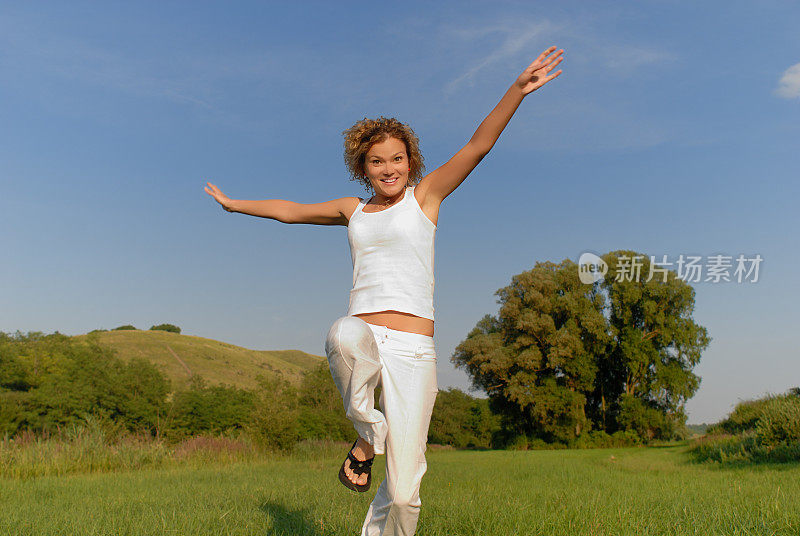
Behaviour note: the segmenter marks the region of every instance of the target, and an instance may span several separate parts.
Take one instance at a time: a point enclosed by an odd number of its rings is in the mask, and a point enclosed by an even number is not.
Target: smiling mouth
[[[381,183],[382,182],[390,184],[395,182],[399,179],[396,177],[395,178],[389,179],[381,179]]]

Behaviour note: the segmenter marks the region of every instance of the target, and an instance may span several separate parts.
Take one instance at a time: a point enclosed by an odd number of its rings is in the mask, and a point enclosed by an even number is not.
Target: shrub
[[[602,430],[592,430],[579,436],[573,441],[569,443],[570,448],[606,448],[614,446],[614,440],[611,435]]]
[[[114,351],[91,342],[80,342],[58,333],[46,336],[19,337],[11,341],[3,339],[0,346],[0,433],[12,435],[23,429],[43,433],[81,422],[83,415],[93,413],[118,421],[133,432],[143,428],[154,430],[159,416],[164,412],[170,382],[154,365],[139,358],[125,362],[117,358]]]
[[[673,426],[669,419],[658,409],[649,405],[646,401],[632,395],[625,394],[621,397],[619,414],[617,420],[620,427],[626,431],[635,433],[641,439],[649,441],[655,438],[668,438],[672,436]]]
[[[298,394],[299,413],[298,420],[298,432],[301,440],[313,439],[322,440],[346,441],[356,435],[352,424],[346,417],[341,396],[332,379],[327,361],[323,361],[316,367],[306,372],[302,380]]]
[[[182,439],[193,434],[214,434],[223,433],[236,429],[242,429],[249,422],[254,406],[255,396],[251,392],[231,386],[218,385],[208,386],[200,375],[192,375],[189,389],[175,393],[172,400],[168,421],[163,433],[171,439]]]
[[[170,324],[161,324],[159,325],[155,325],[150,328],[150,330],[158,330],[177,333],[180,334],[182,329],[174,325]]]
[[[514,437],[507,443],[506,448],[509,450],[528,450],[530,442],[527,436],[521,434]],[[535,440],[537,445],[545,443],[542,440],[539,439]]]
[[[760,445],[773,447],[783,443],[800,442],[800,398],[792,395],[785,395],[767,400],[755,425],[755,435]]]
[[[491,448],[493,435],[500,427],[499,418],[490,411],[488,399],[475,398],[456,388],[439,391],[432,415],[428,438],[429,442],[444,445],[450,445],[456,448]]]
[[[694,441],[690,452],[697,461],[708,461],[722,463],[751,463],[800,461],[800,398],[793,389],[786,394],[777,396],[771,395],[761,399],[740,402],[726,419],[709,428],[706,436]]]
[[[711,426],[707,429],[707,433],[712,433],[725,432],[731,434],[735,434],[745,432],[753,429],[760,413],[764,401],[758,400],[748,400],[739,402],[729,416],[725,419]]]
[[[633,446],[642,444],[642,440],[636,432],[631,430],[618,431],[611,435],[602,430],[593,430],[583,434],[574,441],[569,443],[569,448],[612,448]]]
[[[258,446],[287,452],[293,451],[295,444],[301,439],[301,431],[299,423],[300,409],[298,390],[279,374],[271,378],[260,375],[256,378],[260,387],[254,392],[255,398],[252,416],[243,430]]]

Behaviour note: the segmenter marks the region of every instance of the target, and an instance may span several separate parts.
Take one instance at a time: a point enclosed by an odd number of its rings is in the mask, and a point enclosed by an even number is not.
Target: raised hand
[[[231,200],[224,194],[214,185],[207,181],[207,186],[204,188],[207,193],[213,197],[216,201],[220,203],[225,210],[229,212],[234,212],[229,208]]]
[[[524,96],[528,94],[543,86],[543,85],[561,74],[563,70],[559,70],[550,76],[548,73],[563,60],[563,49],[559,50],[555,54],[551,55],[556,48],[555,46],[551,46],[539,55],[539,57],[525,69],[516,81],[516,85],[520,88]]]

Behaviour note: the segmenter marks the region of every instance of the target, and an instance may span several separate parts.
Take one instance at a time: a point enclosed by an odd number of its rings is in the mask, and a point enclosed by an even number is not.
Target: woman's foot
[[[374,450],[372,445],[359,436],[355,446],[353,447],[351,451],[357,460],[364,461],[373,457],[374,457]],[[358,475],[354,474],[350,468],[350,461],[349,458],[345,460],[344,466],[347,477],[352,483],[360,485],[366,484],[369,475],[365,473]]]

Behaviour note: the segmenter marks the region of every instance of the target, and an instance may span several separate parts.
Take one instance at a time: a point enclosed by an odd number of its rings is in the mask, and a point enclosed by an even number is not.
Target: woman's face
[[[407,184],[410,168],[405,142],[389,136],[385,141],[374,144],[367,152],[364,165],[365,171],[375,193],[384,197],[393,197],[403,192]]]

